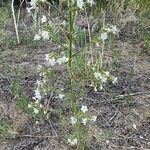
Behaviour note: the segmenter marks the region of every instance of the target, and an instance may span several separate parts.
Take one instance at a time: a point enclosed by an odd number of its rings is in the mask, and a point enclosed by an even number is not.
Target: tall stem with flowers
[[[70,97],[71,109],[74,115],[74,112],[75,114],[77,110],[76,109],[76,100],[74,99],[72,85],[72,60],[73,46],[73,42],[74,26],[74,17],[75,13],[73,5],[72,0],[69,0],[68,5],[70,6],[67,8],[71,8],[69,10],[69,16],[68,14],[69,21],[68,25],[69,37],[69,41],[68,56],[68,70],[69,76],[68,78],[69,82],[68,80],[69,86],[69,93]]]
[[[62,56],[64,57],[59,57],[58,55],[50,54],[46,54],[46,60],[52,68],[56,65],[60,65],[63,63],[67,63],[68,75],[68,88],[69,102],[71,110],[70,115],[71,113],[69,120],[69,124],[71,124],[71,133],[68,137],[67,141],[69,145],[74,146],[76,146],[77,150],[84,150],[84,148],[86,143],[89,127],[97,120],[97,116],[92,116],[88,111],[88,107],[85,105],[79,106],[76,97],[77,92],[76,94],[74,87],[73,68],[73,63],[75,59],[73,55],[73,48],[75,31],[76,29],[74,24],[76,12],[78,11],[82,11],[83,7],[85,9],[87,4],[93,5],[93,0],[89,0],[85,1],[81,0],[68,0],[68,11],[67,34],[68,44],[67,42],[68,57]],[[99,51],[99,57],[97,61],[95,62],[92,61],[90,68],[92,68],[91,74],[93,74],[89,76],[92,77],[91,81],[91,85],[93,82],[95,89],[94,87],[95,92],[97,91],[97,87],[100,87],[100,91],[104,88],[103,87],[109,78],[112,82],[116,82],[117,78],[114,77],[109,74],[109,72],[104,69],[103,70],[103,65],[104,53],[105,43],[108,37],[108,34],[116,34],[118,31],[115,26],[111,26],[111,25],[106,28],[105,25],[105,18],[103,24],[103,30],[102,28],[101,34],[98,38],[99,43],[101,44],[101,48]],[[48,109],[44,109],[40,104],[40,101],[46,96],[49,91],[48,89],[44,89],[48,86],[44,84],[48,84],[47,79],[47,71],[45,71],[41,75],[43,79],[42,81],[38,81],[37,84],[37,90],[35,90],[35,96],[32,98],[36,101],[35,105],[34,103],[29,104],[29,108],[33,108],[34,113],[37,114],[40,112],[38,108],[40,108],[44,115],[48,112]],[[55,39],[51,35],[49,30],[48,30],[51,26],[49,21],[48,23],[46,16],[41,17],[41,23],[43,26],[42,30],[38,30],[38,34],[35,35],[34,40],[47,40],[51,39],[55,41]],[[31,0],[30,5],[32,6],[27,9],[29,13],[30,13],[32,9],[37,9],[37,7],[36,3],[40,1],[45,3],[45,0]],[[56,98],[64,99],[65,95],[61,94]],[[92,38],[90,32],[90,27],[88,27],[90,38],[90,42],[92,42]],[[40,66],[40,70],[44,70],[41,67]],[[86,14],[86,18],[88,17]]]

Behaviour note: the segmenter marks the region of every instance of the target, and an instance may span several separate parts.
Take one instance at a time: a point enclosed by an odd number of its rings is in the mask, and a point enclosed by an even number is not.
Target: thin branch
[[[116,96],[115,99],[122,98],[127,96],[131,96],[142,95],[146,95],[144,94],[149,95],[150,93],[150,92],[135,92],[137,93],[133,93],[121,95]]]

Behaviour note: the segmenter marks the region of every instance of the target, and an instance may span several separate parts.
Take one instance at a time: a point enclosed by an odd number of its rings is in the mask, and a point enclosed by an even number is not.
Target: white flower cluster
[[[38,80],[36,82],[37,87],[34,92],[34,97],[31,97],[35,100],[41,101],[42,97],[43,99],[45,94],[46,96],[45,88],[44,90],[44,85],[46,81],[46,79],[44,78],[46,78],[44,74],[45,73],[40,73],[40,76],[43,76],[43,79],[41,80],[42,81]]]
[[[70,121],[71,125],[76,127],[76,125],[82,125],[82,127],[84,127],[88,124],[86,123],[91,123],[89,122],[93,123],[97,121],[97,116],[92,116],[87,113],[88,111],[88,107],[86,105],[82,105],[80,109],[79,113],[74,116],[71,116]],[[68,143],[72,146],[77,145],[78,141],[79,140],[75,137],[71,138],[68,138]]]
[[[110,27],[103,29],[105,30],[109,33],[117,34],[119,31],[116,26],[117,25],[110,25]]]
[[[49,54],[46,54],[45,56],[46,60],[51,66],[55,66],[57,64],[61,65],[62,64],[68,62],[68,58],[65,56],[59,57],[61,58],[55,59],[54,57],[50,58]]]
[[[30,10],[37,9],[37,3],[40,2],[45,2],[47,0],[30,0],[32,1],[28,2],[30,6],[31,7],[27,7],[27,12],[30,13],[32,11]]]
[[[105,32],[101,34],[100,39],[104,42],[108,37],[107,33]]]
[[[43,105],[38,102],[40,101],[36,100],[35,102],[32,102],[28,104],[28,108],[32,108],[35,115],[36,113],[36,115],[39,114],[40,110],[44,109]],[[45,115],[47,111],[46,110],[42,111],[44,112]]]
[[[87,106],[82,105],[81,110],[83,113],[86,113],[88,110]]]
[[[38,40],[42,39],[45,40],[49,40],[50,36],[49,38],[49,32],[44,30],[43,31],[39,31],[39,33],[34,36],[34,40]]]
[[[87,116],[86,118],[84,114],[88,111],[88,110],[87,106],[82,105],[81,109],[81,113],[82,112],[84,117],[81,118],[81,123],[84,125],[86,125],[88,121],[96,122],[97,118],[97,116],[93,116],[89,117]],[[72,116],[70,119],[71,124],[74,125],[76,124],[78,120],[77,117]],[[80,120],[80,119],[79,118],[79,120]]]
[[[43,108],[42,103],[41,105],[37,99],[34,103],[30,103],[28,104],[28,108],[32,108],[34,113],[37,114],[40,112],[40,108]]]
[[[88,110],[87,106],[83,105],[82,104],[80,111],[81,109],[81,114],[76,116],[77,117],[72,116],[70,119],[70,121],[73,126],[78,123],[80,124],[80,123],[85,126],[87,126],[85,125],[89,122],[96,122],[97,118],[97,116],[90,116],[87,114],[86,113]],[[68,138],[68,143],[72,146],[77,145],[78,141],[79,140],[75,137],[73,138]]]
[[[41,101],[40,100],[42,99],[41,90],[40,91],[41,86],[43,83],[41,81],[37,80],[36,82],[37,86],[36,90],[34,92],[34,97],[31,97],[35,100]]]
[[[71,139],[69,137],[68,142],[71,146],[77,145],[78,141],[78,139],[77,138]]]
[[[117,77],[115,77],[111,75],[110,74],[108,71],[106,71],[102,73],[98,72],[96,72],[95,71],[94,76],[96,79],[97,80],[101,82],[100,88],[102,91],[103,87],[102,85],[105,84],[109,79],[114,85],[117,81]],[[97,88],[95,87],[94,91],[97,91]]]
[[[83,7],[86,2],[83,0],[76,0],[76,3],[79,8],[82,9]],[[87,3],[90,4],[91,8],[93,4],[94,5],[95,4],[94,0],[87,0]],[[72,1],[75,2],[74,0]]]
[[[118,78],[117,77],[113,77],[112,75],[112,79],[111,79],[113,84],[117,83]]]
[[[41,19],[41,22],[42,24],[46,22],[47,20],[46,16],[44,14]]]
[[[29,3],[31,7],[27,7],[27,12],[30,13],[32,12],[30,11],[37,8],[37,4],[38,0],[31,0],[31,2],[29,2]]]
[[[40,103],[42,99],[42,97],[43,99],[45,95],[47,95],[46,91],[44,87],[45,87],[46,79],[45,73],[43,72],[40,73],[40,75],[42,78],[42,80],[37,80],[35,84],[36,84],[36,88],[34,92],[34,96],[31,98],[36,101],[33,102],[28,104],[28,108],[32,108],[34,113],[37,114],[39,113],[41,109],[44,109],[44,106]],[[39,72],[40,71],[41,71],[42,67],[40,64],[38,67]],[[44,110],[44,115],[47,111]]]
[[[97,80],[101,80],[102,83],[106,83],[109,76],[109,72],[107,71],[103,73],[103,74],[99,72],[95,72],[94,75]]]
[[[104,42],[108,37],[108,33],[117,34],[119,31],[115,25],[110,25],[110,27],[103,29],[107,32],[103,32],[100,37],[100,39]]]
[[[77,6],[81,9],[82,9],[84,5],[84,1],[82,0],[77,0]]]
[[[41,39],[45,40],[49,40],[50,39],[49,32],[45,30],[41,30],[43,31],[39,30],[39,33],[34,36],[34,40],[41,40]],[[44,14],[41,19],[41,22],[42,24],[46,22],[47,20],[46,16]]]
[[[66,96],[63,94],[61,92],[57,98],[61,99],[61,100]]]
[[[76,118],[72,116],[70,119],[71,121],[72,126],[73,125],[77,123],[77,118]]]
[[[47,80],[47,75],[46,77],[45,72],[41,71],[42,70],[42,66],[39,65],[38,68],[39,72],[40,70],[40,75],[42,79],[40,80],[37,79],[36,83],[34,84],[36,84],[36,88],[34,92],[34,96],[31,98],[34,99],[36,102],[36,100],[40,102],[42,98],[44,98],[45,95],[47,95],[47,93],[45,89],[45,85]]]

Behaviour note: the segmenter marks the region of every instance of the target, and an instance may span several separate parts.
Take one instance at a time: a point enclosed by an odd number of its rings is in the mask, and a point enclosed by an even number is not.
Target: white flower
[[[105,30],[109,32],[113,31],[112,30],[111,28],[106,28]]]
[[[30,5],[34,7],[36,7],[36,4],[38,0],[31,0],[31,2],[29,2]]]
[[[37,86],[40,86],[41,85],[41,81],[37,80],[36,82]]]
[[[119,31],[116,26],[117,25],[111,25],[111,31],[113,34],[117,34]]]
[[[112,83],[115,84],[117,82],[118,78],[117,77],[113,77],[112,79]]]
[[[39,107],[42,108],[44,106],[41,104],[39,104]]]
[[[26,8],[27,12],[27,13],[31,13],[31,9],[32,11],[33,7],[28,7]]]
[[[84,4],[83,0],[77,0],[77,5],[81,10]]]
[[[64,94],[59,94],[58,98],[62,99],[66,96]]]
[[[42,24],[46,22],[47,19],[45,15],[43,15],[41,19],[41,22]]]
[[[38,34],[37,33],[34,37],[34,40],[40,40],[41,38],[42,37]]]
[[[106,76],[109,76],[109,72],[107,70],[105,73]]]
[[[45,114],[48,112],[45,110],[42,112]]]
[[[72,146],[77,145],[78,140],[77,139],[77,138],[72,139],[74,140],[68,139],[68,144],[69,142]]]
[[[34,113],[37,114],[39,113],[39,110],[36,108],[34,108]]]
[[[83,106],[82,104],[81,111],[84,113],[88,111],[88,110],[87,106]]]
[[[104,32],[103,34],[102,32],[100,39],[104,42],[108,37],[108,36],[106,32]]]
[[[60,66],[63,62],[64,63],[68,61],[68,58],[64,56],[62,58],[58,58],[57,61],[57,62]]]
[[[45,77],[45,73],[43,72],[42,71],[39,75],[42,77]]]
[[[82,121],[83,125],[86,125],[87,121],[87,118],[83,118]]]
[[[103,90],[103,86],[101,84],[100,86],[100,90]]]
[[[137,130],[137,128],[136,124],[131,125],[133,126],[133,128]]]
[[[65,26],[66,25],[66,21],[64,20],[61,24]]]
[[[97,87],[94,87],[94,91],[97,92]]]
[[[107,79],[104,75],[101,79],[102,84],[103,83],[106,83],[107,81]]]
[[[49,61],[49,54],[45,54],[45,57],[46,61]]]
[[[111,25],[110,28],[106,28],[105,30],[109,32],[112,32],[113,34],[117,34],[119,31],[116,26],[117,25]]]
[[[102,74],[98,72],[95,72],[94,75],[97,80],[102,79]]]
[[[94,122],[96,122],[97,118],[97,116],[92,116],[91,120]]]
[[[42,65],[38,65],[37,69],[40,70],[42,67]]]
[[[32,108],[32,105],[30,104],[28,104],[28,108]]]
[[[38,88],[36,91],[35,89],[35,96],[32,98],[34,99],[37,100],[35,99],[41,100],[42,97]]]
[[[92,0],[87,0],[87,2],[90,4],[91,8],[93,4],[94,6],[95,2]]]
[[[54,57],[50,58],[52,59],[48,59],[50,60],[48,61],[51,66],[54,66],[56,63],[56,61]]]
[[[42,33],[41,34],[44,40],[49,40],[49,35],[48,31],[42,31]]]
[[[140,135],[139,138],[142,139],[143,139],[143,136]]]
[[[87,62],[87,66],[90,66],[91,62],[89,59]]]
[[[70,119],[71,121],[72,126],[73,125],[77,123],[77,119],[75,117],[71,117]]]

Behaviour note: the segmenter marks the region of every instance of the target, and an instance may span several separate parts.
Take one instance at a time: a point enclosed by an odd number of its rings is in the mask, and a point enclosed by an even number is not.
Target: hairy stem
[[[69,12],[69,30],[68,28],[69,32],[69,49],[68,54],[69,58],[68,65],[69,79],[68,83],[69,81],[69,93],[70,97],[71,107],[73,114],[76,114],[77,109],[75,97],[74,99],[73,89],[72,76],[72,60],[73,46],[72,48],[73,42],[73,33],[74,29],[73,25],[74,19],[74,12],[71,0],[69,0],[70,9]]]

